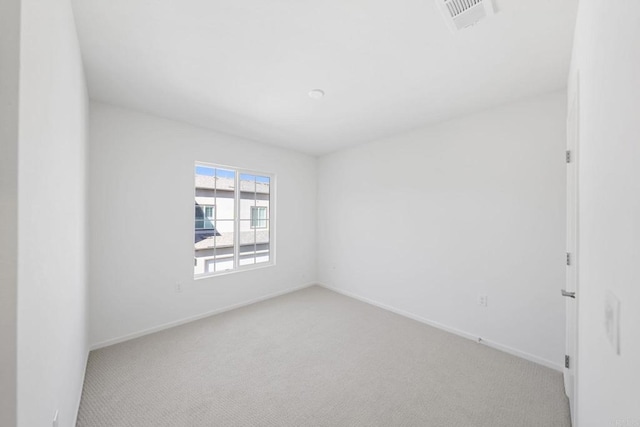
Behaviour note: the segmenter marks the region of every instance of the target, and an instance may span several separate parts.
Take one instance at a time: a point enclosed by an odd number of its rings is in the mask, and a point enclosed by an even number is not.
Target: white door
[[[577,353],[577,324],[578,306],[577,301],[578,295],[578,255],[577,251],[578,227],[578,161],[579,125],[579,85],[577,77],[575,83],[569,90],[569,101],[567,121],[567,173],[566,177],[567,187],[567,253],[566,286],[562,293],[565,297],[566,309],[566,356],[564,374],[564,381],[566,393],[569,399],[573,424],[575,426],[575,408]]]

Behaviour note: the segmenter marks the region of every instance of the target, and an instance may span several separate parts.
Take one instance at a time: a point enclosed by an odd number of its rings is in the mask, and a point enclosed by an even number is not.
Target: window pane
[[[217,220],[215,229],[216,233],[216,248],[225,247],[230,247],[234,246],[235,225],[233,220]]]
[[[197,165],[195,168],[195,173],[197,177],[197,175],[206,176],[214,176],[215,174],[215,168],[204,166]]]
[[[236,172],[233,170],[218,168],[216,168],[216,177],[219,179],[228,179],[235,180],[235,176]]]
[[[256,202],[254,197],[254,193],[245,193],[243,192],[241,196],[240,203],[240,220],[247,220],[251,219],[251,211],[254,206]]]
[[[223,271],[234,268],[235,225],[233,220],[217,220],[214,228],[207,228],[196,230],[195,242],[194,247],[195,253],[194,274],[202,274]]]
[[[240,176],[240,187],[241,191],[240,196],[240,219],[251,219],[251,209],[255,204],[256,197],[255,188],[255,181],[256,177],[254,175],[242,174]]]
[[[256,251],[255,255],[256,263],[258,263],[269,262],[270,258],[270,244],[267,242],[268,243],[256,244]]]
[[[211,273],[215,272],[215,259],[211,258],[209,258],[204,260],[205,264],[205,268],[204,272],[207,273]]]
[[[196,197],[201,196],[206,196],[208,195],[213,196],[213,191],[215,188],[215,169],[213,168],[201,166],[196,166],[195,171],[195,179]]]
[[[247,226],[250,221],[242,221],[241,230],[244,230],[241,235],[240,258],[240,266],[264,262],[269,262],[270,258],[270,253],[269,232],[268,227],[265,229],[251,229]]]
[[[251,220],[240,220],[240,246],[249,244],[253,245],[255,242],[255,230],[251,226]]]
[[[234,250],[232,246],[230,247],[216,247],[214,255],[215,272],[219,272],[231,270],[234,268]]]
[[[270,260],[270,247],[269,243],[265,243],[267,244],[257,245],[256,256],[256,263],[260,263],[269,262]]]
[[[250,265],[255,264],[255,258],[253,250],[248,252],[241,252],[240,254],[239,265],[242,266]]]
[[[256,176],[256,193],[261,194],[269,194],[270,192],[270,179],[269,177],[261,176]]]
[[[257,244],[264,243],[269,243],[270,239],[269,221],[268,220],[264,220],[264,227],[254,229],[256,234],[255,235],[255,239]]]
[[[240,190],[243,192],[247,192],[254,193],[255,191],[255,185],[256,177],[255,175],[245,174],[240,174]]]
[[[216,219],[229,220],[235,219],[235,171],[217,168],[216,171],[216,186],[214,195],[215,199],[216,213]]]

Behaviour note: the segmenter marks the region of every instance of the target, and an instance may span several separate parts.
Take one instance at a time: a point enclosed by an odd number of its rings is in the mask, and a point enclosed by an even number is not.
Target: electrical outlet
[[[606,293],[605,302],[605,328],[607,337],[617,355],[620,355],[620,300],[610,291]]]
[[[175,292],[177,293],[181,293],[183,291],[183,287],[181,283],[179,282],[178,281],[175,285]]]
[[[482,306],[483,307],[487,307],[488,303],[488,296],[484,294],[479,294],[478,297],[478,305]]]
[[[54,415],[52,423],[52,427],[57,427],[59,426],[58,421],[59,412],[60,411],[56,410]]]

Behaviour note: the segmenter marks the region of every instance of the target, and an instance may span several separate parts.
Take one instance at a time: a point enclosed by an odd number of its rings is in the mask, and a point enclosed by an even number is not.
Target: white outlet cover
[[[605,329],[607,337],[617,355],[620,355],[620,300],[610,291],[608,291],[605,297]]]

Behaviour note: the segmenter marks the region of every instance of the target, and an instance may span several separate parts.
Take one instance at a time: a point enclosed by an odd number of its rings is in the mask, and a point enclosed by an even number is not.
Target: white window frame
[[[234,193],[234,268],[230,270],[211,272],[207,272],[200,274],[193,273],[194,280],[198,280],[246,271],[276,266],[276,174],[268,172],[258,171],[220,164],[197,161],[192,170],[192,174],[198,166],[210,168],[218,168],[235,172]],[[241,193],[240,188],[240,176],[244,174],[266,177],[269,177],[269,201],[268,216],[266,220],[269,224],[269,261],[241,266],[239,262],[240,258],[240,197]],[[192,222],[191,234],[193,234],[196,225]],[[197,189],[193,184],[194,199]],[[196,249],[192,248],[194,256]],[[217,217],[217,208],[215,211]]]

